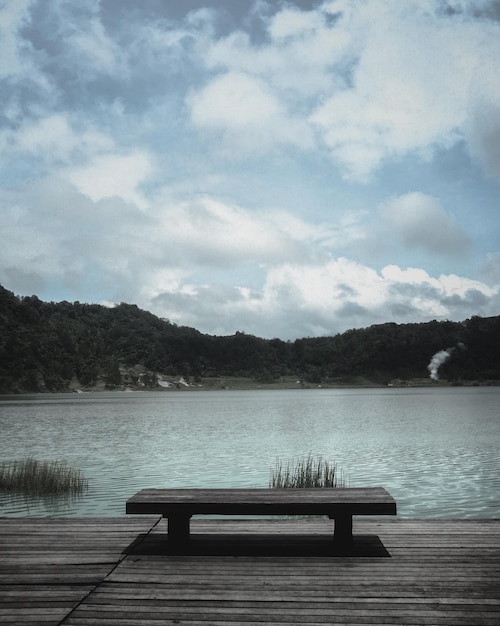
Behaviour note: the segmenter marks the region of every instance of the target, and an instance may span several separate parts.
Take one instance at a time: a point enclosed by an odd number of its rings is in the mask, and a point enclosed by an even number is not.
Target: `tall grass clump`
[[[269,485],[272,488],[322,488],[326,487],[330,488],[345,487],[346,483],[343,473],[338,468],[337,463],[323,459],[321,456],[314,456],[310,454],[305,458],[296,458],[290,461],[284,462],[278,458],[275,466],[271,471],[271,475]]]
[[[80,494],[88,488],[88,482],[83,476],[80,470],[69,466],[63,462],[55,461],[40,461],[30,457],[20,461],[0,462],[0,491],[24,493],[31,495],[45,495]]]

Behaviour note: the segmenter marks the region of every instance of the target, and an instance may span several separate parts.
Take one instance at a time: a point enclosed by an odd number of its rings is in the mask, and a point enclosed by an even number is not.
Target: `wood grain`
[[[412,520],[384,518],[354,520],[355,537],[377,538],[386,550],[385,555],[376,551],[370,556],[337,556],[325,554],[221,554],[214,549],[210,555],[148,554],[147,545],[166,535],[167,520],[143,517],[92,519],[0,519],[0,624],[43,624],[71,626],[156,626],[162,624],[241,626],[275,624],[343,624],[347,625],[498,626],[500,622],[500,520]],[[297,538],[306,543],[328,539],[331,529],[329,520],[267,519],[263,520],[195,519],[192,523],[193,538],[200,543],[211,537],[220,548],[231,535],[259,543],[265,548],[268,537]]]

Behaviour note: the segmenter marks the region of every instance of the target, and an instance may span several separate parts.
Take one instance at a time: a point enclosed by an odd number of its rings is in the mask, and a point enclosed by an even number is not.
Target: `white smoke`
[[[440,366],[446,362],[451,356],[456,348],[452,347],[440,351],[433,355],[429,364],[427,367],[430,373],[430,378],[435,381],[439,381],[439,376],[438,371]]]

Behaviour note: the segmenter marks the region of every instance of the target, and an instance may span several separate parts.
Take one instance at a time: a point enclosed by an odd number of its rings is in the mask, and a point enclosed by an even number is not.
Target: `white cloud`
[[[80,192],[90,197],[94,202],[104,198],[117,197],[143,208],[149,204],[140,190],[140,185],[153,173],[153,164],[151,156],[146,151],[137,151],[129,154],[104,154],[96,156],[88,165],[69,169],[65,172],[67,179],[73,183]]]
[[[277,118],[281,112],[279,101],[274,97],[262,82],[241,73],[230,73],[218,77],[210,83],[200,92],[192,96],[191,103],[192,107],[191,112],[194,123],[201,126],[225,126],[237,128],[242,128],[247,125],[254,129],[267,124],[268,120]]]
[[[0,197],[4,236],[4,243],[0,250],[0,282],[9,284],[14,275],[22,278],[21,284],[27,282],[37,286],[40,291],[48,280],[69,280],[83,270],[84,262],[78,251],[78,243],[75,231],[84,237],[84,231],[71,224],[71,214],[79,223],[79,215],[88,214],[88,205],[72,193],[67,194],[63,181],[53,179],[48,183],[33,182],[18,190],[2,190]]]
[[[267,20],[268,41],[259,45],[252,43],[248,33],[236,32],[207,46],[204,61],[210,69],[225,70],[200,95],[199,105],[193,109],[195,122],[242,135],[240,113],[249,115],[249,125],[255,130],[255,116],[263,115],[262,128],[266,119],[294,115],[293,132],[300,140],[288,142],[298,147],[311,147],[313,130],[347,180],[366,182],[387,161],[417,154],[424,159],[431,158],[437,150],[449,148],[465,138],[479,161],[497,176],[499,161],[494,113],[500,106],[497,63],[500,53],[500,23],[486,21],[477,11],[487,15],[487,3],[474,7],[473,3],[460,3],[448,11],[442,3],[413,0],[371,0],[367,2],[327,2],[308,12],[286,5]],[[282,131],[269,134],[269,141],[260,144],[268,149],[284,140]],[[248,111],[241,100],[256,103]],[[243,77],[246,83],[237,84],[237,77]]]
[[[211,130],[221,135],[226,145],[232,152],[241,153],[265,152],[277,145],[289,144],[307,148],[312,146],[312,135],[307,125],[296,118],[289,115],[280,100],[266,84],[259,79],[242,73],[231,72],[217,77],[201,90],[191,93],[188,99],[192,121],[197,127]]]
[[[71,161],[76,157],[80,158],[112,148],[113,140],[106,134],[91,127],[82,128],[77,130],[65,114],[59,113],[27,121],[17,129],[4,131],[0,136],[0,146],[4,154],[8,153],[11,160],[14,153],[36,156],[42,162],[64,164]]]
[[[138,296],[139,301],[146,302],[150,308],[154,308],[154,303],[157,298],[161,298],[173,294],[177,297],[187,296],[193,298],[199,295],[199,288],[189,283],[189,271],[176,267],[152,267],[149,272],[145,273],[141,282],[140,288]],[[183,314],[180,310],[179,312],[168,311],[166,316],[160,309],[160,315],[167,317],[173,322],[181,321],[185,326],[187,321],[183,320]]]
[[[306,247],[307,239],[305,235],[308,225],[302,222],[304,230],[298,238],[294,234],[292,224],[296,225],[296,221],[287,222],[286,215],[282,213],[266,213],[259,211],[251,211],[242,207],[231,205],[210,197],[205,196],[189,202],[166,205],[158,211],[158,227],[165,244],[183,247],[185,255],[198,263],[215,267],[221,266],[232,267],[236,264],[243,264],[249,261],[258,264],[271,263],[294,257],[298,258],[306,256]],[[316,232],[310,228],[309,234]]]
[[[3,192],[0,198],[4,220],[4,245],[0,252],[0,282],[9,286],[14,279],[31,288],[56,280],[66,285],[69,299],[84,299],[90,283],[109,300],[129,301],[178,323],[191,325],[205,332],[231,333],[240,328],[260,336],[288,338],[334,333],[379,322],[415,322],[433,319],[464,319],[473,315],[494,315],[499,301],[498,281],[489,284],[454,274],[433,275],[418,267],[404,269],[394,263],[379,271],[346,258],[332,258],[317,249],[322,246],[321,234],[315,226],[283,212],[255,212],[208,197],[199,198],[197,202],[148,205],[145,211],[118,197],[107,197],[116,191],[114,184],[100,190],[93,199],[83,189],[79,192],[59,179],[48,179],[17,191]],[[125,195],[134,195],[139,176],[134,181]],[[230,287],[225,281],[225,272],[232,271]],[[120,171],[120,178],[130,171],[127,167]],[[90,185],[90,173],[86,172],[85,184]],[[251,265],[260,266],[257,275]],[[114,161],[106,172],[113,172]]]
[[[471,291],[477,291],[487,297],[493,296],[497,290],[480,281],[458,276],[454,274],[442,275],[437,278],[432,277],[424,270],[420,268],[409,268],[405,270],[396,265],[390,265],[383,268],[381,272],[382,277],[389,283],[393,285],[409,285],[416,286],[431,287],[434,291],[436,295],[445,299],[455,296],[466,297],[467,293]]]
[[[21,277],[24,284],[38,284],[37,292],[42,298],[44,286],[54,282],[64,286],[69,298],[95,302],[95,293],[103,292],[119,301],[135,301],[143,276],[159,262],[154,225],[137,207],[118,198],[106,198],[95,202],[89,197],[79,192],[62,178],[52,177],[23,185],[23,188],[0,192],[0,205],[4,221],[4,236],[7,244],[0,249],[0,284],[10,284],[13,276]]]
[[[305,37],[324,27],[321,12],[312,11],[304,12],[294,7],[290,7],[285,5],[283,9],[277,13],[271,18],[269,28],[269,33],[272,38],[276,40],[280,40],[288,38]]]
[[[320,312],[328,318],[345,307],[347,303],[354,304],[363,308],[376,308],[384,302],[383,282],[374,270],[343,258],[339,258],[320,265],[306,265],[288,264],[271,268],[268,274],[264,290],[267,299],[272,300],[278,295],[281,302],[284,294],[288,301],[288,306],[293,306],[300,309],[310,310],[316,314]]]
[[[344,4],[344,13],[338,27],[353,29],[361,43],[358,62],[353,72],[352,87],[333,94],[310,118],[320,131],[334,159],[345,171],[346,177],[365,181],[384,160],[417,151],[424,155],[430,149],[451,145],[460,139],[466,119],[470,85],[476,69],[484,56],[483,50],[497,45],[491,37],[484,45],[484,30],[482,25],[433,14],[434,5],[428,5],[428,11],[423,3],[380,0],[370,2]]]
[[[156,73],[147,90],[161,87],[162,64],[164,76],[174,76],[179,65],[193,71],[193,83],[187,101],[192,123],[199,129],[210,130],[232,156],[262,154],[278,146],[309,150],[320,142],[349,181],[367,181],[384,162],[418,153],[423,159],[466,138],[472,154],[495,179],[500,175],[496,120],[500,105],[500,82],[497,66],[500,50],[500,23],[487,19],[491,8],[488,2],[462,2],[446,5],[437,0],[423,3],[418,0],[371,0],[363,2],[325,2],[308,11],[285,4],[269,17],[260,16],[268,37],[257,45],[246,32],[236,31],[221,39],[216,36],[214,8],[193,13],[182,24],[164,20],[143,20],[134,29],[123,20],[117,32],[104,22],[99,1],[88,3],[82,13],[67,1],[51,5],[47,20],[59,42],[53,46],[44,41],[43,53],[35,54],[29,42],[16,36],[17,28],[29,19],[29,3],[9,3],[3,13],[6,26],[6,66],[13,73],[36,76],[56,80],[62,94],[66,89],[68,70],[75,76],[74,84],[92,89],[96,74],[108,74],[123,84],[144,79],[144,71]],[[200,67],[222,72],[200,87]]]
[[[307,111],[311,105],[307,99],[328,93],[346,82],[338,73],[344,70],[343,64],[347,59],[351,43],[350,33],[334,30],[327,22],[325,15],[321,10],[305,11],[284,7],[265,22],[268,35],[268,42],[257,45],[252,42],[249,35],[241,31],[237,31],[224,38],[214,41],[208,46],[203,60],[210,69],[220,69],[230,72],[241,72],[259,78],[280,92],[280,97],[288,106]]]
[[[379,210],[388,227],[388,236],[397,239],[410,248],[418,248],[434,254],[460,256],[467,252],[470,245],[470,240],[466,233],[462,230],[450,214],[446,212],[436,198],[419,192],[411,192],[401,196],[395,197],[381,205]]]
[[[381,272],[388,286],[388,301],[390,308],[400,316],[396,321],[415,321],[419,316],[423,321],[431,318],[454,319],[464,319],[482,309],[486,315],[493,315],[498,288],[493,288],[482,282],[453,274],[441,275],[436,278],[431,276],[424,270],[416,268],[411,268],[404,270],[395,265],[385,266]]]
[[[265,281],[260,289],[222,287],[215,284],[205,284],[194,289],[187,281],[162,293],[159,289],[148,307],[171,319],[182,320],[205,332],[217,334],[230,334],[241,328],[258,336],[288,338],[334,334],[351,328],[392,321],[399,323],[427,321],[431,319],[464,319],[473,315],[493,315],[499,291],[481,282],[454,275],[443,275],[436,278],[419,268],[402,269],[395,265],[387,266],[379,274],[371,268],[340,257],[321,264],[286,263],[270,267]]]
[[[155,9],[131,2],[11,0],[1,5],[0,102],[1,203],[4,244],[0,250],[0,281],[16,292],[18,285],[63,284],[66,299],[131,301],[176,321],[211,332],[243,330],[264,336],[292,337],[328,333],[390,320],[400,322],[494,314],[499,311],[496,182],[500,181],[500,11],[486,0],[342,0],[302,3],[314,8],[301,11],[293,2],[256,4],[246,13],[228,1],[177,19],[183,3],[155,3]],[[61,294],[28,287],[42,297],[55,298]],[[470,161],[469,156],[494,180],[487,181]],[[229,31],[232,19],[239,20],[242,30]],[[392,161],[396,167],[374,174]]]

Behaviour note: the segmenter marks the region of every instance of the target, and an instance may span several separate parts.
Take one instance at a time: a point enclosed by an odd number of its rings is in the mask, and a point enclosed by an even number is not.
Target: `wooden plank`
[[[148,532],[156,522],[156,518],[138,520],[134,518],[120,520],[50,519],[40,518],[34,519],[2,518],[0,522],[0,624],[49,624],[58,625],[90,593],[95,589],[123,557],[122,551],[141,532]]]
[[[139,548],[166,535],[166,520],[151,518],[109,520],[10,520],[0,519],[0,624],[50,624],[115,626],[145,626],[176,622],[193,626],[229,626],[279,624],[409,625],[422,626],[497,626],[500,622],[500,520],[354,520],[355,534],[379,537],[390,557],[370,556],[284,555],[279,557],[223,554],[180,556],[141,553]],[[227,531],[265,548],[267,536],[306,538],[321,541],[332,532],[329,520],[219,520],[195,519],[191,525],[195,541],[203,541],[205,536],[215,536],[222,546]]]
[[[396,502],[382,486],[369,488],[274,489],[144,489],[137,493],[126,502],[126,512],[138,514],[159,513],[166,515],[182,513],[192,515],[198,513],[209,514],[252,515],[278,515],[282,514],[311,515],[359,514],[364,515],[396,515]]]
[[[84,605],[79,609],[78,619],[94,618],[103,620],[114,619],[130,619],[132,615],[136,620],[152,618],[166,620],[171,623],[177,623],[202,617],[209,622],[226,619],[246,621],[249,617],[255,621],[291,623],[328,623],[369,618],[371,623],[390,619],[399,621],[399,624],[416,623],[433,623],[436,619],[441,623],[470,626],[479,623],[489,623],[495,626],[495,615],[490,612],[478,610],[467,612],[462,609],[458,610],[407,605],[361,606],[355,603],[341,608],[336,606],[315,607],[294,605],[287,609],[282,603],[271,607],[266,603],[206,603],[194,604],[182,604],[175,606],[162,606],[146,604],[137,605],[92,607]]]

